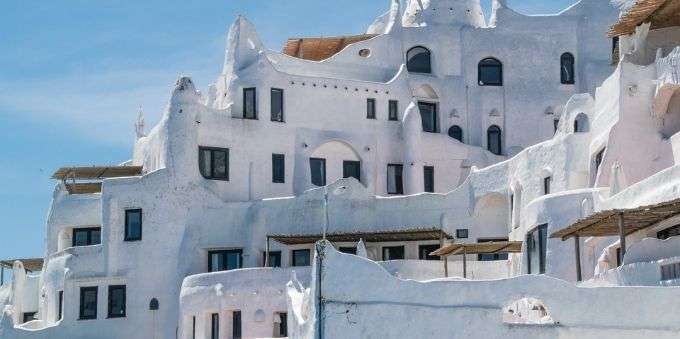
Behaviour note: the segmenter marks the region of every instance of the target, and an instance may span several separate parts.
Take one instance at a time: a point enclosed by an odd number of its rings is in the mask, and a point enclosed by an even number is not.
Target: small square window
[[[73,230],[72,245],[73,247],[86,246],[96,245],[101,243],[101,228],[97,227],[91,228],[77,228]]]
[[[388,246],[382,248],[382,257],[383,261],[394,260],[401,260],[405,259],[405,247],[403,246]]]
[[[125,211],[125,241],[140,241],[142,238],[142,209],[130,209]]]
[[[229,181],[229,149],[225,148],[205,147],[199,147],[199,169],[202,176],[207,179]]]
[[[299,266],[310,266],[311,264],[311,253],[309,249],[301,249],[297,250],[293,250],[292,253],[292,266],[298,267]]]
[[[468,237],[468,229],[457,229],[456,232],[456,238],[461,239],[469,238]]]
[[[420,245],[419,248],[419,259],[422,260],[440,260],[440,257],[436,256],[432,256],[429,254],[439,249],[439,245],[434,244],[432,245]]]
[[[266,259],[266,253],[267,252],[263,253],[263,266],[268,267],[281,267],[281,251],[270,251],[269,254],[268,266],[264,259]]]

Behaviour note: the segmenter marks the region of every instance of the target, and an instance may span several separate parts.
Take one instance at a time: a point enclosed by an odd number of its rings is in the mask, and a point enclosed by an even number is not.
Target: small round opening
[[[364,57],[364,58],[369,57],[371,53],[370,49],[361,49],[359,52],[359,56]]]

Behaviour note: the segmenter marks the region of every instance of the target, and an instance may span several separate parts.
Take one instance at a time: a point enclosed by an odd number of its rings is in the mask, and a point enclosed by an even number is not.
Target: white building
[[[576,280],[573,244],[545,237],[597,211],[655,203],[675,199],[674,114],[680,106],[671,90],[677,85],[676,28],[637,33],[637,38],[622,37],[618,46],[622,60],[616,69],[612,64],[612,42],[605,33],[616,20],[616,9],[605,0],[583,0],[556,15],[523,16],[496,0],[490,22],[486,23],[478,1],[411,1],[402,8],[397,0],[369,29],[366,35],[334,38],[290,39],[282,54],[264,49],[251,23],[240,16],[229,31],[224,69],[215,85],[202,95],[188,78],[179,78],[162,121],[146,135],[141,118],[132,159],[121,166],[60,169],[47,224],[45,263],[41,274],[25,274],[20,262],[15,264],[12,285],[0,288],[0,338],[151,338],[272,337],[288,332],[294,337],[319,335],[313,311],[320,307],[301,286],[323,286],[317,268],[327,267],[332,274],[325,277],[329,295],[356,293],[355,285],[334,280],[340,277],[386,290],[364,289],[378,298],[403,303],[394,293],[431,298],[429,283],[399,287],[404,278],[422,281],[461,274],[464,263],[452,256],[445,265],[428,254],[445,244],[534,239],[543,246],[522,247],[522,253],[481,255],[465,264],[468,279],[503,278],[536,271],[570,281]],[[582,279],[592,278],[596,267],[618,266],[609,259],[597,260],[603,248],[615,251],[610,240],[582,239]],[[375,260],[391,275],[370,280],[377,264],[328,251],[328,262],[313,261],[314,243],[325,232],[337,248]],[[535,276],[507,280],[500,292],[522,297],[535,286],[537,292],[568,282],[542,284]],[[382,322],[358,304],[354,328],[348,329],[328,316],[328,338]],[[644,316],[639,326],[654,329],[677,319],[670,315],[655,322]],[[625,285],[616,273],[603,273],[608,276],[588,283]],[[445,282],[475,295],[476,282]],[[673,288],[650,296],[675,296]],[[652,102],[658,102],[655,117],[647,113]],[[371,301],[370,295],[357,294],[357,301]],[[405,307],[400,314],[420,315]],[[436,334],[454,333],[449,327]]]

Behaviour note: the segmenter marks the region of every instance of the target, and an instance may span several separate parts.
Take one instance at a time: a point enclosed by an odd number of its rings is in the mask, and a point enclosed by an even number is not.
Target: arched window
[[[431,52],[427,48],[420,46],[416,46],[407,51],[407,69],[409,72],[420,73],[431,73]]]
[[[481,86],[502,86],[503,82],[503,76],[502,63],[498,60],[494,58],[485,58],[479,62],[478,67],[478,84]]]
[[[589,130],[589,123],[587,115],[583,113],[579,113],[575,119],[574,122],[574,133],[579,133],[588,132]]]
[[[575,60],[572,54],[567,52],[561,55],[560,61],[561,83],[564,84],[574,84],[575,82],[574,70]]]
[[[448,135],[452,138],[453,138],[461,142],[463,142],[463,132],[461,128],[457,125],[454,125],[450,127],[448,131]]]
[[[487,133],[487,149],[492,153],[497,155],[501,155],[502,151],[501,132],[502,134],[501,130],[497,125],[493,125],[488,128]]]

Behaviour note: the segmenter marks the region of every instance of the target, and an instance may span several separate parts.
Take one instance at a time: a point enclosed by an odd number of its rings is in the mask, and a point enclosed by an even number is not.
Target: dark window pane
[[[493,254],[478,254],[478,261],[482,261],[508,260],[508,254],[506,253],[497,253]],[[480,243],[489,242],[501,242],[508,241],[508,239],[506,238],[501,238],[497,239],[478,239],[479,244]]]
[[[393,121],[397,121],[398,119],[398,101],[394,100],[390,100],[389,103],[389,110],[388,119]]]
[[[219,339],[219,314],[215,313],[211,314],[211,339]]]
[[[268,267],[281,267],[281,252],[279,251],[270,251],[269,254]],[[267,252],[263,253],[263,259],[265,254],[266,256],[266,253]],[[264,262],[263,265],[264,267]]]
[[[440,260],[440,257],[436,256],[432,256],[429,254],[439,249],[439,245],[420,245],[419,248],[419,259],[422,260]]]
[[[126,286],[109,286],[108,315],[109,318],[124,317],[126,316]]]
[[[405,258],[404,253],[404,246],[393,246],[389,247],[383,247],[382,250],[382,255],[383,261],[392,260],[402,260]]]
[[[279,333],[277,334],[281,337],[286,337],[288,336],[287,329],[287,313],[280,313],[278,314],[280,318]]]
[[[497,125],[493,125],[488,128],[487,133],[487,147],[490,152],[497,155],[501,155],[502,151],[501,136],[501,130]]]
[[[35,320],[35,316],[37,312],[27,312],[23,313],[23,323],[29,322],[30,321]]]
[[[79,318],[82,320],[93,319],[97,319],[97,295],[98,287],[81,287],[80,292],[80,307]]]
[[[360,171],[361,167],[360,162],[358,161],[343,161],[343,178],[347,178],[352,177],[358,180],[359,181],[361,181]]]
[[[424,166],[424,192],[428,192],[432,193],[435,191],[434,186],[434,167],[430,166]]]
[[[213,178],[226,179],[227,177],[227,153],[223,151],[213,151]]]
[[[429,50],[423,47],[418,46],[410,49],[407,53],[407,69],[409,72],[420,73],[431,73],[431,55]]]
[[[242,338],[241,319],[241,312],[239,311],[234,311],[232,315],[232,338],[235,339],[240,339]]]
[[[142,209],[135,209],[133,210],[125,210],[125,241],[134,241],[141,240],[142,236]]]
[[[300,250],[294,250],[292,251],[292,255],[293,259],[292,266],[310,266],[311,261],[310,254],[311,253],[309,249],[302,249]]]
[[[228,251],[226,254],[226,269],[228,270],[241,268],[241,252],[232,251]]]
[[[74,230],[74,237],[73,246],[85,246],[89,245],[89,232],[86,230],[85,230],[78,229]]]
[[[479,62],[478,68],[478,81],[480,86],[501,86],[503,81],[502,64],[497,60],[493,58],[487,58]]]
[[[315,158],[310,158],[311,181],[313,185],[320,186],[326,186],[326,168],[325,159]]]
[[[58,312],[57,321],[62,319],[63,315],[63,292],[65,291],[61,290],[63,291],[59,291],[58,296]]]
[[[338,250],[343,253],[351,254],[356,255],[357,252],[357,248],[355,247],[339,247],[339,249]]]
[[[205,177],[208,178],[212,177],[212,155],[210,150],[208,149],[203,149],[199,150],[199,166],[201,174]]]
[[[450,127],[448,131],[448,135],[452,138],[457,140],[461,142],[463,142],[463,133],[462,128],[456,125],[454,125]]]
[[[247,88],[243,90],[243,118],[248,119],[257,119],[256,91],[256,88]]]
[[[456,232],[456,238],[459,239],[463,239],[468,238],[469,235],[467,234],[469,233],[468,229],[457,229]]]
[[[551,188],[551,177],[548,177],[544,178],[544,194],[550,194]]]
[[[402,175],[403,173],[403,165],[389,164],[387,171],[387,190],[388,194],[404,194],[403,187]]]
[[[563,53],[560,59],[561,84],[575,84],[574,67],[575,61],[573,55],[569,53]]]
[[[367,119],[376,119],[376,104],[375,99],[367,99]]]
[[[272,154],[272,183],[285,183],[285,156],[282,154]]]
[[[199,168],[202,175],[205,179],[225,180],[229,180],[229,149],[223,148],[199,147]]]
[[[427,132],[434,133],[438,132],[437,105],[433,103],[419,102],[418,104],[421,115],[423,131]]]
[[[283,89],[276,89],[272,88],[271,91],[271,121],[282,122],[284,121],[283,110]]]
[[[674,236],[679,236],[680,234],[680,225],[677,225],[657,232],[657,238],[660,239],[664,240]]]
[[[242,253],[243,253],[241,249],[237,249],[233,250],[224,250],[208,251],[208,264],[209,272],[223,271],[242,268]]]

